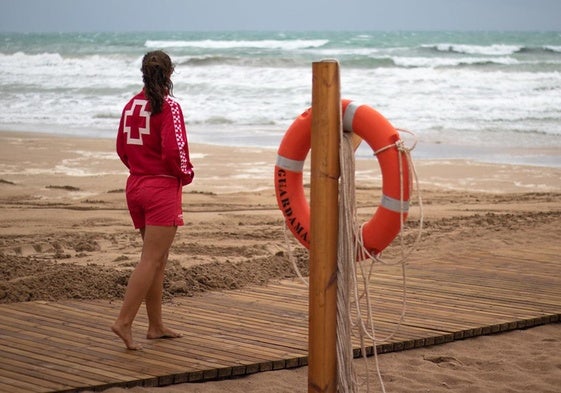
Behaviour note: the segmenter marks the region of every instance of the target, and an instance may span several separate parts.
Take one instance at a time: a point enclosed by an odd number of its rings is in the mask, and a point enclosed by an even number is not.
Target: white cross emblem
[[[125,111],[124,127],[124,131],[127,135],[127,144],[141,145],[143,144],[142,135],[150,135],[150,112],[146,110],[147,101],[145,100],[135,99],[130,109]]]

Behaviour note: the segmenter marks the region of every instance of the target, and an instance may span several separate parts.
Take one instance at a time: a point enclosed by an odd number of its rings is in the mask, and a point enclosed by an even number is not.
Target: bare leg
[[[169,253],[167,253],[163,264],[156,274],[150,288],[147,293],[145,301],[149,324],[146,339],[173,338],[178,338],[182,336],[182,334],[174,331],[164,326],[162,316],[163,280],[164,282],[165,267]]]
[[[111,328],[113,332],[121,338],[128,349],[137,350],[142,348],[140,345],[135,343],[132,337],[132,324],[143,300],[147,297],[148,293],[156,282],[163,283],[163,274],[168,253],[177,229],[176,227],[148,226],[141,233],[144,239],[141,257],[139,262],[129,279],[121,310],[117,319]]]

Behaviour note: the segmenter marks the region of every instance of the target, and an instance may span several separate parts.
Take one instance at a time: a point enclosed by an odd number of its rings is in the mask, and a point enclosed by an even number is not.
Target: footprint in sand
[[[455,358],[450,356],[432,355],[427,355],[423,356],[424,361],[425,360],[436,364],[440,367],[448,368],[453,369],[458,369],[463,366],[462,362]]]

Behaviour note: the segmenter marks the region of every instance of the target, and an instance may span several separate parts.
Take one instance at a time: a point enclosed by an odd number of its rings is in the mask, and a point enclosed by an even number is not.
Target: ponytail
[[[151,113],[156,114],[161,112],[164,100],[167,95],[173,96],[173,84],[171,80],[171,76],[174,70],[174,66],[170,58],[165,52],[159,50],[146,53],[143,59],[141,68],[146,95],[151,105]]]

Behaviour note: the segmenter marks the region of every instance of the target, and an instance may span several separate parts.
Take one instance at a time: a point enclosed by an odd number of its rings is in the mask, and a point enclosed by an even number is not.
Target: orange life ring
[[[409,169],[407,161],[403,155],[401,162],[402,174],[400,174],[400,154],[406,154],[396,148],[383,149],[401,140],[398,132],[381,114],[369,106],[357,104],[349,100],[342,100],[343,126],[345,131],[353,132],[365,140],[374,152],[382,151],[376,154],[382,175],[382,199],[371,219],[362,226],[363,247],[372,254],[377,255],[389,245],[401,230],[401,225],[408,215],[410,192]],[[310,241],[310,208],[304,192],[303,181],[303,171],[304,163],[311,146],[311,128],[312,114],[310,108],[297,117],[287,130],[279,146],[275,170],[275,186],[277,203],[285,218],[287,226],[302,245],[309,249]]]

